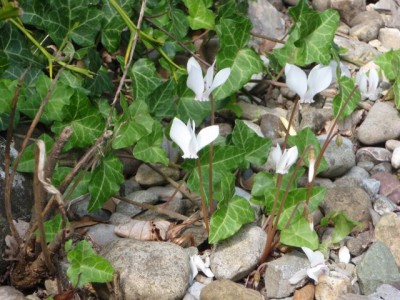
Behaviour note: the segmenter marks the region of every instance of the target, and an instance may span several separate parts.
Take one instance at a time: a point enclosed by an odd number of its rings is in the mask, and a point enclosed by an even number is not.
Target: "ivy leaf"
[[[296,145],[300,154],[304,152],[304,151],[308,145],[312,145],[315,151],[315,154],[317,158],[321,150],[321,148],[320,143],[311,129],[307,127],[302,130],[295,136],[289,136],[288,141],[290,146],[294,146]],[[322,172],[328,168],[328,165],[324,157],[322,159],[317,172],[316,173]],[[308,164],[309,166],[307,154],[304,159],[305,162],[308,167]]]
[[[215,25],[215,16],[213,12],[207,8],[206,4],[204,0],[182,0],[189,11],[189,15],[188,20],[189,20],[189,24],[192,30],[203,29],[213,29]]]
[[[16,88],[17,90],[18,80],[1,79],[0,82],[0,113],[7,113],[11,112],[11,104],[15,94]],[[23,87],[24,88],[20,89],[19,99],[23,99],[25,92],[25,88]]]
[[[91,5],[90,0],[65,0],[51,6],[46,15],[44,22],[45,27],[52,40],[58,45],[61,45],[65,39],[71,38],[76,43],[81,46],[93,46],[96,36],[100,30],[103,16],[101,11]]]
[[[107,282],[112,280],[113,276],[114,270],[111,264],[105,259],[101,256],[97,255],[90,245],[86,240],[82,240],[76,245],[74,249],[69,252],[67,256],[70,266],[67,271],[68,278],[70,279],[74,287],[81,287],[88,283],[95,282],[102,283]]]
[[[330,58],[330,51],[335,33],[338,26],[340,17],[337,11],[330,9],[321,12],[317,12],[308,8],[307,0],[300,0],[297,6],[289,9],[289,13],[295,22],[292,28],[284,47],[273,51],[274,56],[282,66],[287,62],[297,65],[302,66],[308,65],[314,62],[321,63],[325,65],[329,64]]]
[[[351,220],[344,212],[340,211],[341,212],[332,212],[327,215],[323,218],[321,220],[320,225],[326,227],[330,224],[332,223],[334,224],[334,228],[333,230],[331,243],[337,243],[344,239],[355,227],[363,225],[361,223]]]
[[[109,2],[111,1],[103,1],[102,14],[105,20],[105,24],[101,32],[101,41],[104,47],[111,53],[117,51],[120,44],[121,37],[121,33],[126,26],[126,25],[122,18]],[[118,0],[118,5],[128,14],[126,15],[131,15],[134,2],[127,0]]]
[[[232,66],[235,58],[239,50],[246,47],[250,38],[251,23],[249,18],[239,15],[234,19],[221,19],[219,23],[216,27],[216,31],[219,38],[221,46],[217,55],[218,68],[220,69]]]
[[[146,97],[159,86],[162,82],[157,73],[153,62],[147,59],[139,59],[131,68],[128,73],[132,81],[132,95],[135,100],[139,100],[146,101]]]
[[[172,33],[177,39],[181,39],[185,37],[187,34],[189,26],[189,22],[187,17],[183,11],[175,7],[173,7],[173,8],[169,10],[169,17],[170,21],[166,25],[166,30]]]
[[[85,59],[85,64],[89,70],[97,75],[93,78],[85,78],[84,87],[85,88],[91,91],[91,94],[100,96],[102,93],[107,92],[112,95],[114,91],[114,86],[110,77],[107,69],[102,64],[102,60],[98,52],[94,48],[90,48]]]
[[[392,86],[393,91],[395,99],[396,108],[399,109],[400,109],[400,75],[394,82]]]
[[[164,83],[160,85],[146,98],[146,102],[148,106],[150,114],[156,118],[157,120],[161,120],[165,118],[173,117],[175,113],[174,102],[175,91],[176,87],[175,81],[172,77],[171,79]]]
[[[28,172],[32,173],[34,172],[35,164],[35,157],[34,152],[35,144],[33,143],[27,147],[21,157],[21,159],[18,165],[17,170],[17,171],[22,172]],[[46,134],[43,134],[38,137],[38,140],[42,140],[45,144],[46,150],[46,154],[48,155],[53,147],[54,141],[50,136]]]
[[[391,50],[377,57],[374,61],[383,71],[386,77],[391,81],[395,80],[398,77],[399,73],[399,68],[397,64],[400,62],[400,50]]]
[[[24,0],[20,0],[19,3],[20,7],[22,8],[23,12],[20,17],[24,24],[27,24],[35,26],[42,29],[44,28],[44,20],[45,12],[49,9],[49,5],[48,1],[38,1]]]
[[[361,100],[361,95],[359,89],[356,89],[351,98],[346,104],[347,100],[355,86],[354,80],[343,75],[339,80],[339,94],[336,95],[333,100],[333,107],[335,118],[345,104],[346,106],[343,112],[340,116],[341,120],[345,118],[351,114],[358,106],[358,104]]]
[[[169,161],[165,150],[161,145],[163,141],[163,129],[160,123],[155,122],[153,125],[152,131],[149,135],[145,136],[138,141],[133,151],[135,158],[143,161],[149,163],[156,163],[158,162],[164,165],[168,165]]]
[[[241,120],[235,120],[235,127],[232,133],[232,140],[233,144],[242,149],[245,153],[245,160],[250,163],[261,165],[265,163],[267,159],[269,151],[271,147],[272,143],[270,139],[260,137]]]
[[[190,119],[194,121],[197,125],[201,124],[206,117],[210,115],[210,105],[206,102],[196,101],[191,97],[181,97],[178,103],[177,110],[178,117],[182,120],[186,120],[185,121]]]
[[[97,109],[92,105],[86,95],[81,92],[76,92],[71,99],[70,104],[65,108],[64,121],[62,122],[55,122],[52,127],[52,131],[58,134],[68,125],[72,128],[73,132],[70,138],[64,147],[65,152],[76,147],[81,148],[89,146],[102,134],[105,124],[103,117],[99,114]]]
[[[220,87],[215,90],[214,95],[215,100],[220,100],[225,98],[231,95],[237,91],[245,85],[250,79],[253,74],[260,73],[263,69],[263,65],[261,59],[252,49],[247,48],[239,50],[231,66],[231,73],[227,81]],[[221,62],[223,65],[225,64]]]
[[[134,145],[135,143],[143,137],[149,134],[153,125],[154,121],[149,114],[147,106],[143,101],[135,100],[137,101],[133,101],[129,108],[124,108],[124,114],[116,119],[116,128],[118,128],[115,138],[112,145],[114,149],[118,149],[123,148]],[[121,97],[121,104],[126,103],[125,97]]]
[[[123,166],[120,160],[116,156],[110,155],[103,158],[99,166],[93,172],[91,180],[89,184],[89,191],[91,195],[91,199],[88,207],[88,211],[94,211],[101,208],[105,201],[106,201],[119,190],[120,186],[123,182],[124,178],[122,174],[123,170]]]
[[[67,195],[71,194],[68,198],[64,198],[64,201],[72,200],[78,197],[89,193],[88,188],[92,173],[88,172],[84,172],[83,176],[80,174],[72,181],[64,193],[64,197]],[[70,172],[73,168],[65,167],[57,167],[54,171],[52,175],[52,182],[57,188]],[[74,189],[73,192],[70,194],[70,190],[73,186]],[[77,180],[79,182],[76,184]]]
[[[255,213],[253,208],[252,208],[247,200],[241,197],[237,196],[233,196],[233,198],[228,201],[224,201],[219,203],[218,208],[213,214],[210,221],[210,226],[209,243],[214,244],[233,235],[235,233],[240,229],[242,225],[253,221],[255,217]]]
[[[48,243],[52,242],[57,235],[63,227],[62,225],[62,221],[61,214],[57,214],[54,218],[45,222],[44,223],[45,234],[46,242]],[[37,229],[35,233],[37,237],[38,235],[39,237],[39,232]]]
[[[319,242],[317,233],[313,230],[311,230],[310,226],[307,220],[304,217],[292,223],[288,228],[281,231],[280,238],[280,242],[284,244],[289,246],[300,247],[306,247],[312,250],[316,250],[318,248]]]

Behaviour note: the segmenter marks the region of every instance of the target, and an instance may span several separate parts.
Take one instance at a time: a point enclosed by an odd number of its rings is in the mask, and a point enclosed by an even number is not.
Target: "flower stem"
[[[213,199],[213,163],[212,165],[213,159],[213,143],[211,143],[209,149],[209,199],[209,204],[210,216],[211,216],[214,210]],[[211,120],[211,126],[213,126],[215,122],[215,105],[214,98],[211,94],[210,96],[211,112],[210,122]]]
[[[200,192],[202,201],[202,209],[204,221],[207,233],[208,231],[209,233],[209,223],[207,207],[206,203],[204,187],[201,169],[200,160],[201,159],[197,159],[197,163],[199,175]]]

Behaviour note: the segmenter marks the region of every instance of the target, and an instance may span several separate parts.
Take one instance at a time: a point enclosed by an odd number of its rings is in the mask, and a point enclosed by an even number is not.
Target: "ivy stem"
[[[211,216],[214,210],[213,201],[213,141],[210,145],[209,150],[209,204],[210,216]],[[211,94],[210,96],[211,112],[211,125],[212,127],[215,123],[215,103],[214,98]]]
[[[200,160],[198,157],[197,162],[199,176],[200,190],[200,191],[202,202],[202,209],[204,221],[207,233],[209,232],[209,222],[207,209],[205,195],[203,180],[201,168]]]

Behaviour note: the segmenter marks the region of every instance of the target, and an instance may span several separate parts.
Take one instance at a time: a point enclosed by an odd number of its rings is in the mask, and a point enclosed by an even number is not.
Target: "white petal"
[[[216,75],[211,86],[210,91],[209,89],[209,93],[210,95],[212,91],[226,82],[230,75],[231,71],[231,69],[229,68],[225,68],[221,70],[216,74]]]
[[[321,275],[329,271],[328,267],[326,265],[322,264],[323,265],[318,265],[315,267],[307,269],[307,273],[308,277],[309,277],[314,280],[317,285],[318,281],[318,280],[320,276]]]
[[[330,67],[328,66],[324,67],[321,65],[316,65],[311,71],[308,77],[308,88],[307,93],[311,100],[318,93],[326,89],[331,84],[332,80],[332,71]]]
[[[349,263],[351,258],[349,250],[346,246],[342,246],[339,250],[339,261],[343,263]]]
[[[314,267],[320,264],[324,264],[325,258],[324,260],[324,255],[319,251],[315,251],[315,252],[310,249],[306,247],[301,247],[304,252],[308,258],[310,262],[311,267]]]
[[[190,65],[188,61],[188,76],[186,84],[187,84],[188,88],[192,90],[195,94],[195,99],[198,100],[202,100],[203,96],[204,88],[204,81],[201,68],[198,63],[194,58],[192,58],[188,60],[193,62],[190,63]],[[193,61],[194,59],[195,63]]]
[[[361,72],[359,72],[358,74],[357,72],[356,81],[358,86],[361,93],[365,94],[367,91],[367,77],[365,73]]]
[[[197,60],[193,57],[192,57],[188,60],[187,67],[187,72],[190,73],[191,68],[194,67],[201,70],[201,67]]]
[[[204,79],[205,90],[206,92],[210,90],[213,83],[214,72],[215,60],[214,62],[207,70],[206,75]]]
[[[219,134],[219,126],[217,125],[212,125],[214,126],[209,126],[204,128],[201,130],[200,131],[197,137],[197,151],[201,150],[203,148],[214,141],[218,136]]]
[[[293,147],[285,150],[278,164],[276,172],[282,174],[286,174],[292,165],[296,162],[298,155],[298,151],[297,146],[295,146]]]
[[[340,61],[341,76],[345,76],[346,77],[351,78],[351,73],[349,69],[346,65],[341,62]]]
[[[289,89],[293,91],[301,97],[299,98],[303,98],[307,90],[307,77],[304,71],[298,67],[294,65],[288,64],[287,63],[285,67],[286,83]]]
[[[282,152],[279,144],[277,144],[277,146],[272,150],[270,155],[272,160],[276,167],[276,170],[282,156]]]
[[[307,277],[307,270],[305,269],[301,269],[301,270],[297,272],[289,279],[289,283],[293,285],[297,284],[298,283],[302,280]]]
[[[198,270],[202,271],[206,276],[210,278],[214,277],[214,275],[210,269],[209,269],[201,258],[200,256],[196,255],[194,256],[192,256],[194,262]]]
[[[198,270],[196,265],[195,260],[196,255],[192,256],[191,256],[189,261],[190,265],[191,275],[191,281],[193,281],[193,280],[196,276],[198,274]]]
[[[270,60],[264,55],[260,55],[260,57],[263,62],[265,67],[269,67],[268,66],[270,62]]]
[[[377,72],[375,69],[371,69],[369,73],[368,90],[369,93],[371,93],[375,94],[377,88],[379,83],[379,77]]]
[[[313,179],[315,170],[314,171],[315,167],[315,161],[314,159],[309,161],[308,178],[308,182],[311,183],[312,179]]]
[[[192,135],[190,131],[186,125],[179,119],[175,117],[173,120],[170,131],[170,136],[172,140],[173,141],[179,146],[184,153],[184,154],[188,152],[189,150],[189,145],[192,138]]]

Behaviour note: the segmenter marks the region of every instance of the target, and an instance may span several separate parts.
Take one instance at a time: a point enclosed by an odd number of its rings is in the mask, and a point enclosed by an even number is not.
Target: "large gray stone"
[[[380,218],[379,222],[375,228],[375,235],[376,239],[384,243],[391,251],[396,261],[398,267],[400,267],[400,238],[399,240],[400,232],[400,219],[395,213],[391,212],[384,215]]]
[[[139,299],[148,300],[152,300],[156,299],[163,300],[175,300],[182,299],[189,285],[190,275],[189,257],[186,251],[178,245],[165,242],[151,242],[139,241],[128,239],[121,239],[112,243],[103,250],[102,254],[113,266],[120,274],[120,282],[122,291],[126,300],[135,300]]]
[[[211,269],[217,279],[227,279],[235,281],[242,279],[250,273],[258,263],[266,243],[266,234],[263,229],[253,224],[248,224],[233,236],[218,243],[210,256],[211,265]]]
[[[400,117],[399,113],[396,108],[392,102],[376,102],[371,109],[368,114],[366,118],[359,128],[358,133],[358,139],[363,143],[367,145],[372,145],[385,142],[390,139],[396,139],[400,137]]]
[[[9,286],[0,286],[0,299],[9,300],[25,300],[25,296],[21,292],[17,290],[13,287]]]
[[[247,300],[260,300],[264,299],[260,293],[254,290],[246,288],[245,286],[235,283],[231,281],[222,279],[223,280],[217,280],[205,286],[201,291],[200,300],[230,300],[234,299]]]
[[[340,36],[335,36],[334,41],[338,46],[346,49],[347,51],[340,56],[346,60],[354,63],[361,66],[376,58],[381,53],[370,45],[366,43],[352,39],[350,39]]]
[[[357,266],[357,275],[362,293],[367,295],[372,293],[382,284],[400,280],[400,275],[394,258],[388,247],[380,241],[376,241],[368,250]]]

